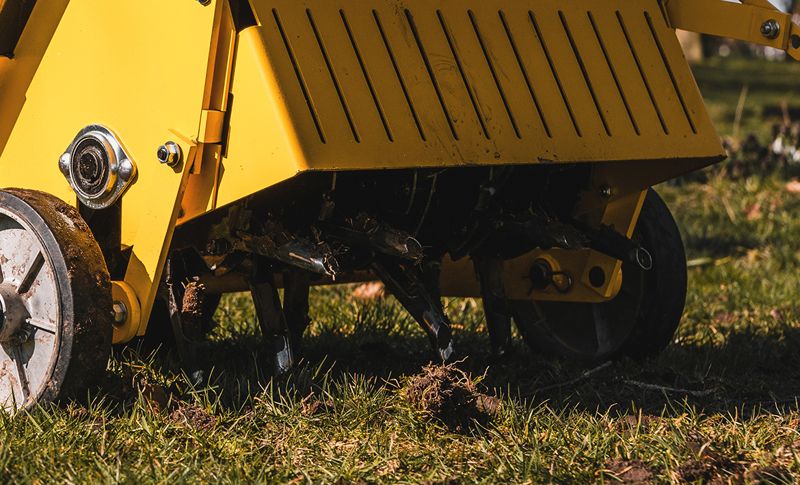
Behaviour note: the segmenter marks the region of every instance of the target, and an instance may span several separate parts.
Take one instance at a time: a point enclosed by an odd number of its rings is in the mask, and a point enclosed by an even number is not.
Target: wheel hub
[[[4,283],[0,285],[0,343],[15,342],[20,340],[19,335],[23,329],[23,326],[30,316],[22,297],[13,286]]]

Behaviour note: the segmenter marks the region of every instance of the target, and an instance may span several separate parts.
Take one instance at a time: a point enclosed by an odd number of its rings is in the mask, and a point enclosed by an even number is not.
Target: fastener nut
[[[128,311],[126,305],[122,302],[116,300],[113,304],[114,321],[116,325],[121,325],[125,323],[128,317]]]
[[[159,147],[157,154],[158,159],[161,163],[170,167],[176,167],[182,160],[182,151],[179,145],[174,142],[170,141]]]
[[[763,23],[760,30],[763,36],[768,39],[775,39],[779,36],[781,31],[781,27],[777,20],[771,19]]]

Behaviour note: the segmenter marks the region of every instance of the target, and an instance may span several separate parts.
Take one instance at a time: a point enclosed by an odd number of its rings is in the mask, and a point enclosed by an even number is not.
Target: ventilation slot
[[[594,18],[591,12],[588,12],[588,17],[598,43],[603,53],[605,60],[614,80],[617,90],[624,105],[633,129],[637,135],[641,135],[641,133],[628,100],[624,92],[616,71],[613,66],[604,41],[601,35]]]
[[[543,111],[531,81],[529,74],[525,68],[516,42],[512,34],[503,11],[499,11],[498,13],[510,46],[514,54],[517,65],[524,79],[528,91],[537,113],[548,137],[552,139],[552,133],[544,115]]]
[[[359,49],[344,11],[340,10],[339,12],[344,26],[363,75],[378,114],[380,118],[389,141],[393,143],[394,139],[386,116],[382,108],[372,81],[366,68],[363,58]]]
[[[325,144],[326,140],[318,114],[315,108],[306,82],[303,77],[296,57],[290,44],[277,10],[273,9],[272,11],[275,22],[287,54],[292,65],[295,76],[300,87],[313,122],[321,142]]]
[[[410,113],[421,138],[423,141],[427,141],[425,133],[422,126],[418,115],[411,98],[405,81],[400,71],[397,59],[391,47],[377,11],[373,10],[372,12],[375,23],[381,38],[382,43],[391,62],[396,78],[399,83]]]
[[[663,61],[663,65],[667,71],[675,93],[680,102],[683,112],[690,127],[693,133],[697,135],[697,129],[687,107],[686,102],[678,86],[673,70],[664,50],[662,43],[656,32],[652,19],[649,13],[645,11],[644,15],[653,39],[658,49]]]
[[[655,97],[651,86],[648,80],[640,59],[632,41],[628,30],[621,13],[622,12],[616,11],[616,15],[621,29],[623,33],[640,75],[663,130],[664,134],[670,134],[669,130],[664,118],[663,114]]]
[[[417,27],[409,10],[405,10],[405,15],[422,59],[431,82],[435,90],[441,108],[446,119],[454,139],[459,139],[452,117],[445,104],[441,89],[435,75],[427,53],[421,41]]]
[[[341,87],[336,75],[328,53],[312,15],[311,10],[307,8],[306,12],[308,19],[331,79],[334,85],[335,90],[355,141],[360,144],[360,138],[349,108],[347,104]]]
[[[577,135],[582,138],[582,133],[578,124],[574,113],[565,93],[561,80],[555,68],[552,57],[543,39],[539,25],[533,12],[529,11],[529,19],[541,48],[545,55],[552,75],[558,87],[562,99],[567,110]]]
[[[559,11],[559,17],[570,45],[581,70],[585,83],[589,91],[599,117],[603,125],[605,131],[608,136],[611,136],[611,134],[606,118],[600,105],[597,96],[583,60],[577,47],[572,34],[570,30],[565,16],[563,12]]]
[[[449,30],[443,15],[441,11],[437,11],[437,17],[449,47],[451,53],[455,61],[456,65],[464,86],[467,92],[475,114],[483,132],[484,136],[487,140],[491,138],[484,119],[480,111],[476,95],[467,78],[461,59],[456,50],[452,35]]]
[[[507,115],[517,138],[522,139],[521,134],[511,109],[505,92],[499,80],[496,69],[488,51],[484,40],[480,32],[476,19],[472,10],[469,10],[468,13],[474,32],[479,43],[485,60],[489,68],[496,87],[503,103]]]

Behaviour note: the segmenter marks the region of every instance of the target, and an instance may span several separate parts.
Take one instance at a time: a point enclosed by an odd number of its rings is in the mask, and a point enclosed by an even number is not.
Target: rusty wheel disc
[[[81,394],[105,368],[110,347],[111,305],[109,278],[100,251],[89,230],[74,208],[49,195],[31,191],[12,190],[0,192],[0,406],[9,413],[35,405]]]

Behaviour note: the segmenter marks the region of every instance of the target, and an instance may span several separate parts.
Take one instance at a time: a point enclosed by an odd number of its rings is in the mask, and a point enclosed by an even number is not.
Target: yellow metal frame
[[[742,0],[740,4],[731,3],[718,0],[662,0],[670,24],[674,28],[741,40],[786,51],[794,59],[800,60],[800,27],[792,21],[792,15],[780,11],[767,0]],[[766,35],[761,29],[769,22],[775,22],[779,27],[779,31],[772,35]]]
[[[258,24],[236,32],[227,0],[214,0],[205,5],[195,0],[51,0],[38,2],[12,59],[0,57],[0,185],[43,190],[71,202],[76,198],[56,166],[59,156],[81,128],[103,123],[119,135],[140,173],[122,203],[122,244],[133,253],[124,280],[115,286],[133,307],[142,309],[114,332],[118,343],[144,333],[175,227],[307,171],[373,170],[488,165],[592,163],[592,181],[583,193],[575,216],[592,225],[605,224],[631,236],[648,186],[722,159],[725,155],[672,29],[679,28],[727,36],[780,48],[799,58],[800,28],[765,0],[748,0],[741,5],[715,0],[469,0],[454,2],[447,0],[249,0]],[[506,281],[510,297],[572,301],[603,301],[615,296],[621,281],[620,262],[593,251],[535,251],[509,263]],[[538,257],[580,276],[567,296],[551,290],[531,292],[525,269]],[[442,284],[445,295],[479,295],[470,261],[445,263]],[[156,147],[169,140],[179,143],[186,157],[176,170],[157,163]],[[587,274],[596,265],[612,275],[601,288],[591,287]],[[776,38],[767,38],[760,30],[770,20],[781,26]]]
[[[106,125],[117,132],[137,165],[139,176],[124,197],[122,219],[122,242],[132,253],[125,280],[141,304],[141,319],[131,323],[134,329],[123,332],[126,336],[144,333],[183,198],[191,173],[208,151],[199,133],[203,111],[216,108],[209,73],[215,68],[217,39],[221,30],[224,1],[206,6],[190,1],[161,2],[156,0],[109,2],[102,0],[38,2],[15,53],[0,82],[0,104],[4,110],[0,120],[0,169],[3,186],[43,190],[73,203],[76,199],[57,167],[57,159],[81,128],[94,123]],[[187,155],[183,167],[175,171],[159,164],[155,149],[169,139],[178,143]]]

